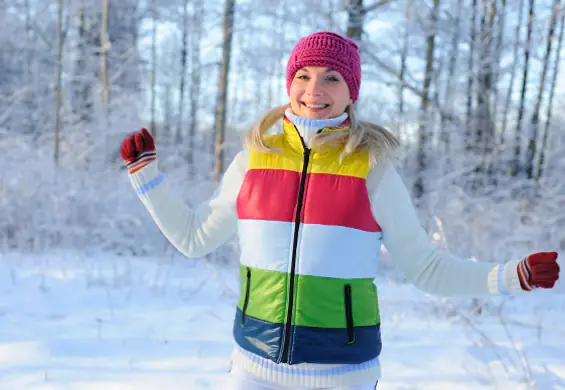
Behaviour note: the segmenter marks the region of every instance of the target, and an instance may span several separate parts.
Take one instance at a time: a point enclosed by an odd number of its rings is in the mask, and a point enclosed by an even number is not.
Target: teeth
[[[309,108],[313,108],[318,109],[324,108],[328,106],[326,103],[326,105],[322,104],[307,104],[305,105]]]

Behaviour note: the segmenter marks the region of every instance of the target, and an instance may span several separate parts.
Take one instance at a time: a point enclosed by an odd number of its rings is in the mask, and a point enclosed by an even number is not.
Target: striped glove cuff
[[[140,170],[156,159],[156,150],[151,151],[143,152],[134,160],[126,164],[128,171],[130,175]]]
[[[527,258],[523,260],[518,264],[518,273],[521,285],[523,289],[527,291],[533,291],[536,287],[529,282],[532,278],[532,274],[530,266]]]

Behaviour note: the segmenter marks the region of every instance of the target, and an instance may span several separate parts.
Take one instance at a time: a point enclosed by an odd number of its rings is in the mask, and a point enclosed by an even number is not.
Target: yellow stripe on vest
[[[341,165],[338,158],[343,148],[335,148],[333,151],[321,153],[313,152],[311,162],[309,166],[308,173],[319,174],[331,174],[355,177],[366,179],[369,172],[369,157],[367,152],[355,152],[345,157]],[[277,134],[265,137],[267,143],[271,146],[281,151],[270,153],[265,153],[251,150],[248,169],[278,169],[298,172],[302,172],[303,155],[285,144],[285,139],[283,134]]]

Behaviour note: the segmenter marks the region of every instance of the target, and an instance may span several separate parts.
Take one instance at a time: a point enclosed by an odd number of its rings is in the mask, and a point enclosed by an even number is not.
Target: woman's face
[[[290,103],[293,113],[298,116],[313,119],[323,119],[334,118],[345,112],[346,107],[352,103],[349,92],[348,86],[339,72],[325,67],[305,67],[297,71],[290,87]]]

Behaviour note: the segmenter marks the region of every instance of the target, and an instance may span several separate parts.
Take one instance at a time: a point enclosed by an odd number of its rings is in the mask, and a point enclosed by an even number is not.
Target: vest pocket
[[[347,328],[348,339],[348,343],[351,344],[355,342],[355,338],[353,318],[352,307],[351,289],[351,285],[347,284],[344,288],[345,308],[345,312]]]
[[[246,313],[249,301],[250,291],[250,284],[251,272],[250,268],[246,268],[246,284],[244,302],[242,310],[241,326],[244,326]]]

